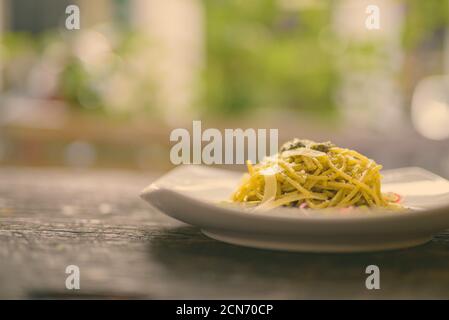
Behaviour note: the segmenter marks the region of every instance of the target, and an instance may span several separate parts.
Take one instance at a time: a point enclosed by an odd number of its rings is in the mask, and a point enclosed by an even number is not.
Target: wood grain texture
[[[168,218],[139,199],[139,191],[153,180],[158,174],[141,174],[133,172],[101,171],[73,171],[49,169],[0,168],[0,298],[218,298],[449,298],[449,232],[438,234],[429,244],[411,249],[367,254],[308,254],[267,251],[227,245],[205,237],[199,229]],[[65,267],[72,264],[79,265],[81,272],[81,290],[72,291],[65,289]],[[381,272],[381,290],[368,291],[365,287],[365,267],[371,264],[379,265]]]

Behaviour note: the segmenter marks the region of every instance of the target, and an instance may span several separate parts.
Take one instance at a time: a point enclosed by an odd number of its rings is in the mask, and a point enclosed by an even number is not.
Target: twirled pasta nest
[[[354,150],[337,147],[330,142],[318,143],[308,140],[295,139],[283,145],[279,153],[267,158],[255,165],[247,162],[248,172],[244,177],[240,185],[232,196],[232,201],[249,206],[256,206],[258,210],[264,210],[282,206],[318,209],[333,208],[352,208],[356,207],[365,208],[385,208],[396,210],[404,208],[399,204],[400,196],[393,193],[381,193],[381,165]]]

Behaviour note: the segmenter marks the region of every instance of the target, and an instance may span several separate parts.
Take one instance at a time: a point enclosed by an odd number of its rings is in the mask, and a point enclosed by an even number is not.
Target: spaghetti
[[[323,143],[318,143],[308,140],[293,139],[282,146],[280,153],[266,158],[255,166],[249,161],[247,162],[248,172],[244,177],[241,184],[232,196],[232,201],[250,206],[255,206],[257,210],[265,210],[283,206],[318,209],[355,207],[374,208],[400,209],[403,207],[399,204],[400,196],[390,193],[386,194],[381,192],[381,166],[365,156],[353,150],[340,148],[329,142]]]

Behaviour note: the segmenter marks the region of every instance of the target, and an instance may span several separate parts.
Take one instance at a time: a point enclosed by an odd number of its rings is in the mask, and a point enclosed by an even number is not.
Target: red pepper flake
[[[400,203],[402,200],[402,199],[401,195],[400,195],[396,193],[392,193],[396,196],[396,199],[392,202],[396,203]]]

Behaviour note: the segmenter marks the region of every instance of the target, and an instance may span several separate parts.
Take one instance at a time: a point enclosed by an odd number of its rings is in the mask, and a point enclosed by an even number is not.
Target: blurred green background
[[[0,0],[0,164],[6,165],[123,168],[141,170],[165,170],[169,168],[170,130],[179,127],[190,128],[192,120],[201,119],[204,127],[231,128],[279,128],[281,142],[295,136],[321,140],[332,140],[344,146],[356,148],[389,167],[412,165],[422,166],[449,177],[449,98],[444,95],[449,88],[446,76],[449,69],[449,6],[446,0],[373,1],[355,0],[320,1],[316,0],[150,0],[104,0],[92,1],[40,0]],[[79,5],[81,26],[80,30],[67,30],[65,9],[70,4]],[[371,13],[366,11],[369,4],[379,8],[380,29],[369,29],[366,22]]]

